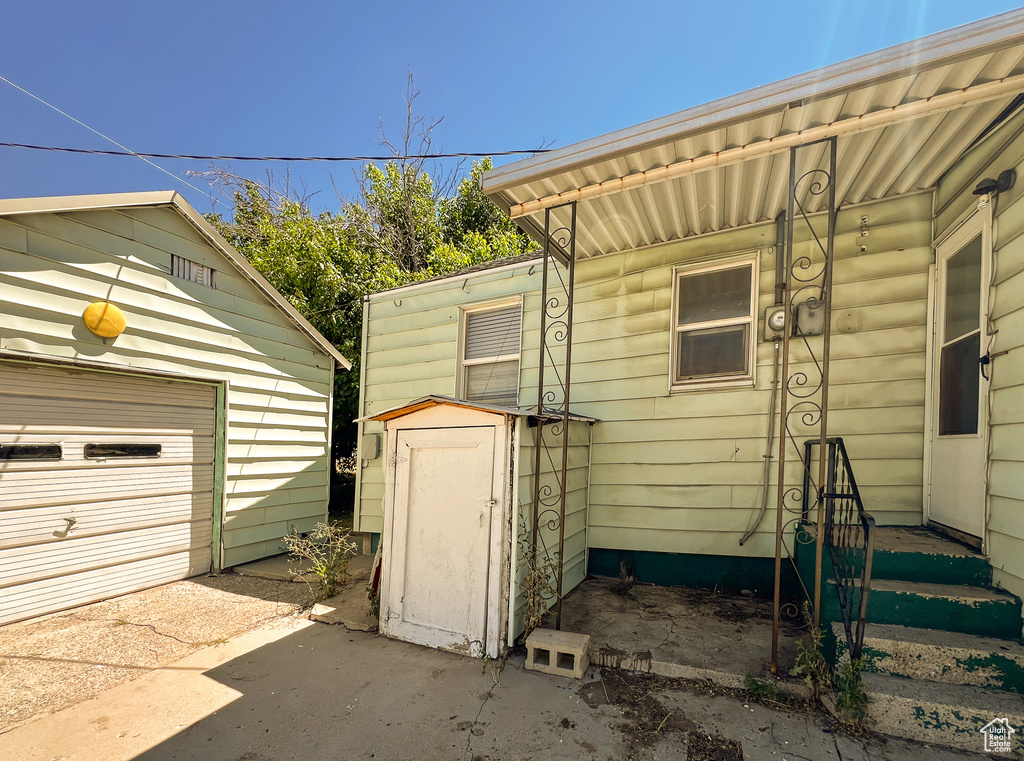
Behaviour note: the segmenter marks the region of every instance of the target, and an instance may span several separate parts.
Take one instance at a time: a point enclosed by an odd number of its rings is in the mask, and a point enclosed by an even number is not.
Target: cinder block
[[[578,679],[582,678],[589,664],[590,635],[542,629],[535,629],[526,640],[527,652],[526,669]]]

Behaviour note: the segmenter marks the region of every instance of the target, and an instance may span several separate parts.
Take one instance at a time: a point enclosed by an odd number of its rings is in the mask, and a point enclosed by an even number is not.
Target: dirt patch
[[[299,613],[308,595],[305,585],[228,574],[174,583],[61,613],[0,627],[0,734],[42,713],[59,711],[208,646],[215,646],[254,628]]]
[[[735,741],[726,739],[716,735],[708,735],[698,732],[691,732],[688,737],[686,761],[743,761],[743,754],[740,745]]]
[[[603,668],[599,680],[583,685],[578,694],[592,709],[604,705],[615,705],[627,721],[616,726],[625,736],[628,760],[643,758],[647,749],[671,736],[686,737],[690,748],[687,761],[739,761],[743,758],[741,745],[733,740],[702,732],[700,726],[680,711],[668,709],[659,697],[665,693],[685,691],[697,695],[729,697],[743,703],[757,703],[776,710],[799,711],[824,717],[816,703],[780,691],[771,685],[756,681],[750,684],[751,689],[737,689],[724,687],[708,680],[694,680],[663,677],[651,674]]]
[[[658,699],[658,695],[667,689],[676,689],[678,681],[652,675],[608,669],[602,669],[599,680],[585,685],[580,690],[580,697],[593,708],[603,704],[611,704],[619,708],[627,721],[617,727],[624,733],[627,749],[627,760],[642,757],[644,750],[672,735],[685,735],[698,729],[697,725],[679,712],[667,709]]]

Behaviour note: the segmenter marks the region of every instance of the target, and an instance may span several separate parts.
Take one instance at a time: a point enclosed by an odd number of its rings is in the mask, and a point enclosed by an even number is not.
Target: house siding
[[[1013,168],[1018,172],[1017,185],[994,200],[993,256],[994,268],[989,297],[989,314],[994,335],[990,353],[1009,352],[992,360],[989,396],[989,442],[987,551],[991,559],[994,582],[1020,596],[1024,596],[1024,180],[1024,116],[1024,112],[1015,115],[970,152],[939,182],[936,234],[942,235],[979,201],[971,192],[981,179],[996,176],[1003,170]]]
[[[758,317],[774,302],[774,225],[769,224],[584,262],[578,267],[573,379],[574,410],[603,420],[594,430],[589,514],[591,547],[626,550],[764,556],[774,552],[774,517],[769,511],[755,536],[739,546],[758,498],[766,440],[775,345],[759,341],[754,387],[670,393],[668,375],[673,266],[755,250],[760,252]],[[921,194],[840,211],[835,244],[836,251],[829,432],[845,438],[867,507],[882,524],[920,524],[921,510],[924,392],[928,287],[930,194]],[[794,342],[791,372],[802,371],[814,377],[805,348]],[[817,431],[792,418],[794,440],[800,442]],[[869,217],[870,237],[860,236],[860,217]],[[794,244],[796,256],[811,252],[807,241]],[[790,468],[788,482],[800,484],[799,468]],[[769,506],[775,503],[775,485],[769,486]],[[787,455],[792,463],[797,454],[791,446]]]
[[[281,552],[281,537],[293,526],[300,531],[310,530],[326,513],[333,359],[322,351],[173,208],[163,207],[13,215],[0,220],[0,293],[6,317],[0,329],[0,349],[8,355],[94,363],[113,369],[162,373],[226,383],[226,442],[223,524],[223,563],[227,567]],[[128,329],[115,340],[104,342],[88,332],[80,318],[86,304],[105,299],[119,306],[127,315]],[[216,290],[169,276],[172,253],[216,269]]]
[[[541,276],[539,268],[527,263],[522,266],[432,283],[373,296],[365,303],[361,398],[360,415],[372,415],[429,394],[456,396],[459,365],[460,312],[462,308],[524,294],[524,328],[537,325]],[[360,435],[356,501],[358,507],[355,525],[357,531],[379,533],[383,527],[384,472],[380,459],[364,460]],[[360,434],[383,434],[383,423],[371,421],[360,424]],[[520,402],[526,406],[531,400],[521,391]]]
[[[742,546],[738,545],[757,502],[767,431],[774,345],[758,341],[754,386],[671,393],[668,385],[673,266],[712,261],[734,254],[759,252],[758,337],[765,308],[774,302],[774,223],[765,224],[582,261],[577,265],[573,345],[572,410],[601,420],[593,429],[589,480],[588,547],[607,549],[768,557],[774,552],[774,517],[769,509],[758,533]],[[845,438],[866,505],[880,524],[919,525],[922,519],[922,464],[930,282],[932,193],[920,193],[840,210],[835,245],[836,249],[829,431]],[[524,294],[520,403],[528,406],[535,399],[539,345],[540,269],[526,265],[509,271],[468,277],[372,297],[368,304],[363,415],[427,394],[456,393],[459,307],[516,294]],[[381,467],[364,461],[360,481],[360,529],[380,531]],[[794,344],[792,370],[812,371],[805,348]],[[791,420],[796,442],[818,433]],[[811,253],[808,240],[797,240],[795,254]],[[799,465],[788,474],[789,483],[800,484]],[[861,217],[867,215],[870,235],[861,236]],[[769,506],[774,505],[775,486],[769,486]]]

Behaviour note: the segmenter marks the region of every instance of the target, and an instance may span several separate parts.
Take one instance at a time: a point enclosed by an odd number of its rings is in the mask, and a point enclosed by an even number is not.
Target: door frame
[[[491,509],[490,520],[485,615],[483,654],[496,659],[507,646],[508,581],[511,561],[511,538],[507,529],[511,513],[512,464],[510,460],[509,421],[505,415],[451,405],[443,405],[415,411],[385,423],[386,446],[383,461],[385,484],[382,547],[381,603],[382,633],[386,633],[392,566],[389,556],[394,557],[395,488],[397,473],[398,433],[403,430],[478,427],[494,428],[492,496],[498,503]]]
[[[991,204],[988,203],[972,209],[934,240],[933,247],[934,262],[929,268],[928,316],[930,332],[927,336],[924,440],[923,523],[986,552],[988,544],[989,499],[987,483],[983,484],[982,511],[982,528],[979,545],[972,535],[931,519],[931,498],[934,463],[933,446],[937,428],[938,380],[936,365],[940,361],[939,332],[939,320],[944,314],[943,294],[939,291],[940,269],[939,249],[962,235],[966,244],[975,235],[980,233],[982,240],[982,260],[980,294],[980,305],[982,338],[981,349],[985,349],[991,337],[988,332],[993,255],[994,223]],[[979,434],[986,452],[990,433],[988,419],[988,388],[979,394]],[[987,453],[985,467],[987,472]]]

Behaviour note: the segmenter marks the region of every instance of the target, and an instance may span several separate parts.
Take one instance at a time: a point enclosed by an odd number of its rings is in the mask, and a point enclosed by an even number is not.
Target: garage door
[[[0,623],[14,621],[87,603],[208,572],[211,566],[216,418],[214,386],[9,362],[0,362]]]

